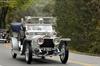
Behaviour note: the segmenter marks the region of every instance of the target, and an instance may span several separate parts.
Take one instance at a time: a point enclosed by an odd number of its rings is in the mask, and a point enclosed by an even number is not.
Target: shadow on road
[[[32,62],[33,63],[29,64],[33,66],[34,64],[40,66],[66,66],[66,64],[63,64],[59,61],[54,60],[50,59],[45,59],[33,58]],[[25,58],[17,58],[16,61],[18,61],[24,64],[26,63]],[[83,66],[83,65],[72,63],[68,62],[67,65],[68,66]]]
[[[48,59],[43,59],[37,58],[33,58],[32,61],[31,65],[32,64],[62,64],[59,62],[54,60]],[[26,63],[25,58],[16,58],[16,60],[22,62]]]

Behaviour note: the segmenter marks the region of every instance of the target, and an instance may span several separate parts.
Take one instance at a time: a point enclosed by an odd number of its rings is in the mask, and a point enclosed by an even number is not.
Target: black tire
[[[14,59],[18,56],[17,55],[16,53],[13,53],[12,56]]]
[[[4,42],[7,43],[7,41]]]
[[[31,46],[27,45],[26,47],[25,54],[25,59],[27,63],[27,64],[31,64],[32,60],[32,50]]]
[[[13,48],[11,51],[12,58],[14,58],[14,60],[17,56],[17,54],[13,52]]]
[[[10,43],[10,40],[6,40],[5,43]]]
[[[42,55],[41,59],[45,59],[44,55],[43,57]]]
[[[60,47],[60,52],[61,51],[65,50],[64,51],[64,53],[60,55],[60,59],[63,64],[66,64],[68,60],[69,54],[69,50],[68,50],[66,42],[61,42]],[[63,47],[63,50],[61,50],[62,49]]]

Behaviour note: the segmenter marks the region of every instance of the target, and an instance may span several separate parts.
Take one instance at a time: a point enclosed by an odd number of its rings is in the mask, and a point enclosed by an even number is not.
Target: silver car
[[[58,56],[59,54],[61,62],[64,64],[67,62],[69,53],[68,46],[68,42],[72,40],[69,38],[65,38],[57,37],[57,35],[55,34],[57,34],[54,28],[54,18],[52,17],[27,17],[24,21],[23,19],[21,24],[14,24],[12,25],[15,26],[17,25],[17,27],[18,25],[17,29],[19,28],[19,30],[18,30],[17,31],[15,27],[15,30],[16,31],[12,30],[12,35],[11,40],[12,48],[11,53],[13,58],[16,58],[17,54],[19,54],[26,57],[25,58],[25,59],[28,64],[30,64],[32,61],[32,56],[39,57],[43,59],[45,59],[45,57],[50,56],[50,57],[54,56]],[[14,27],[12,27],[12,28],[13,29]]]

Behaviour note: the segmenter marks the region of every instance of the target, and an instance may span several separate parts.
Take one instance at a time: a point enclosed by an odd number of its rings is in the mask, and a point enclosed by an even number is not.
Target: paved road
[[[30,66],[34,66],[32,65],[37,66],[41,66],[39,65],[44,66],[100,66],[100,57],[91,56],[83,55],[72,53],[70,53],[70,55],[69,60],[67,64],[61,64],[59,58],[60,57],[50,57],[49,59],[49,57],[44,60],[36,58],[34,58],[32,64],[29,65]],[[21,56],[19,56],[15,59],[12,58],[10,52],[10,48],[6,46],[5,46],[2,44],[0,44],[0,66],[28,66],[28,65],[27,63],[26,65],[25,58]]]

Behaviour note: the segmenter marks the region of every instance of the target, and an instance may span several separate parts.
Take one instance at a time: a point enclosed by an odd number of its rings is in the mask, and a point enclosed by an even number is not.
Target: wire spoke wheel
[[[61,51],[62,52],[63,52],[60,56],[62,60],[65,58],[65,45],[63,45]]]
[[[63,64],[65,64],[68,60],[69,52],[66,45],[66,42],[62,42],[60,46],[60,51],[63,52],[60,56],[60,59]]]
[[[27,64],[31,64],[32,60],[32,50],[31,46],[27,45],[26,48],[25,55],[25,59],[27,63]]]

